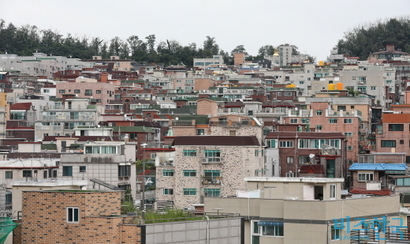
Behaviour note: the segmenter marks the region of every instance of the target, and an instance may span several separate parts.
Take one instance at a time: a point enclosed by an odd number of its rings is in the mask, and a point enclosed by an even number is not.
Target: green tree
[[[395,44],[396,49],[401,49],[405,52],[410,52],[410,18],[392,18],[385,21],[380,21],[366,25],[359,26],[345,33],[344,37],[338,41],[337,46],[339,53],[346,54],[359,57],[361,59],[367,59],[369,54],[370,53],[378,51],[385,48],[385,45],[389,43]]]

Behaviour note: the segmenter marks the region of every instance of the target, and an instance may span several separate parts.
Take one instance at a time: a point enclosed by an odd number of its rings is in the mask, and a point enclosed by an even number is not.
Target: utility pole
[[[144,211],[145,211],[145,162],[144,160],[145,148],[147,145],[147,143],[144,143],[140,145],[143,147],[143,151],[142,158],[141,156],[143,166],[142,177],[142,193],[141,210]]]

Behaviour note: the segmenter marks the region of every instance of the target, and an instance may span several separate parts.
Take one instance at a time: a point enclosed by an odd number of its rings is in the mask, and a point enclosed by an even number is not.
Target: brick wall
[[[14,243],[121,243],[138,243],[141,237],[140,232],[140,227],[134,224],[135,219],[132,217],[120,216],[121,212],[121,201],[122,191],[116,191],[109,192],[95,191],[45,191],[39,192],[31,191],[23,192],[23,216],[21,226],[21,237],[16,236]],[[67,223],[67,207],[79,207],[79,219],[78,223]]]

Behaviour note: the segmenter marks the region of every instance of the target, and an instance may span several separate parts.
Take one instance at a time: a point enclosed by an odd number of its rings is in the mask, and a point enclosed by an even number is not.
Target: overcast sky
[[[255,0],[251,1],[237,0],[83,0],[0,0],[0,18],[19,27],[23,25],[35,25],[40,29],[50,29],[66,36],[68,32],[78,36],[99,37],[107,41],[118,35],[124,42],[130,35],[136,35],[143,39],[150,34],[155,34],[158,43],[167,39],[176,40],[184,46],[194,42],[200,48],[207,36],[214,37],[219,47],[225,51],[231,52],[237,45],[243,45],[249,54],[256,55],[260,47],[266,45],[276,46],[286,43],[298,46],[300,52],[314,56],[319,60],[325,59],[333,48],[346,32],[358,26],[392,18],[410,17],[410,0],[402,0],[379,1],[375,0],[280,0]]]

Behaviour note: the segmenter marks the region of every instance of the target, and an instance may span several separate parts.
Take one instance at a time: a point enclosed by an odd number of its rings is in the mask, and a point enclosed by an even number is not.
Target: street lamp
[[[141,210],[144,211],[145,209],[145,162],[144,160],[145,148],[147,145],[147,143],[142,143],[141,145],[143,149],[143,153],[141,158],[143,166],[142,179],[142,197]]]

